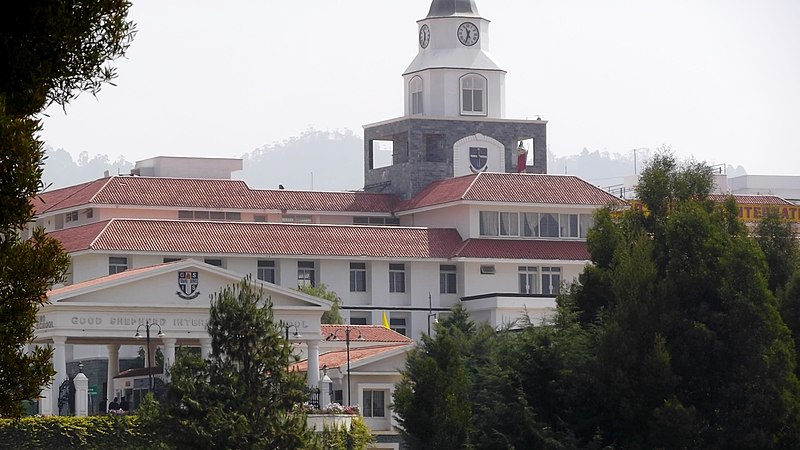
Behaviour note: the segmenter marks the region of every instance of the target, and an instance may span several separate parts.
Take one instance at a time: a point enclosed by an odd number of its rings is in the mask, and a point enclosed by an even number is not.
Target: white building
[[[497,327],[511,324],[527,313],[535,323],[551,313],[561,284],[576,279],[588,262],[586,235],[597,207],[624,204],[621,200],[573,176],[546,175],[546,121],[511,120],[504,117],[504,74],[488,55],[488,21],[479,16],[473,0],[434,0],[427,17],[419,21],[419,53],[404,75],[406,116],[365,127],[365,192],[330,192],[250,189],[244,181],[230,179],[237,161],[160,157],[137,163],[134,176],[113,176],[45,193],[35,200],[37,223],[63,244],[72,262],[65,285],[51,291],[52,304],[44,308],[34,344],[55,344],[58,380],[64,379],[68,361],[91,357],[110,360],[104,382],[110,385],[120,369],[115,365],[119,355],[136,350],[133,330],[150,319],[161,325],[167,340],[156,340],[169,360],[177,344],[209,348],[202,321],[208,307],[208,295],[223,285],[249,275],[266,290],[280,310],[278,318],[292,324],[303,324],[301,348],[308,357],[309,383],[314,386],[319,378],[320,315],[330,305],[291,290],[299,286],[324,284],[342,298],[342,314],[349,325],[380,324],[385,313],[392,328],[414,339],[428,331],[433,320],[461,300],[473,317]],[[393,165],[381,168],[372,167],[373,146],[384,138],[393,145]],[[360,395],[369,390],[367,383],[351,388]]]

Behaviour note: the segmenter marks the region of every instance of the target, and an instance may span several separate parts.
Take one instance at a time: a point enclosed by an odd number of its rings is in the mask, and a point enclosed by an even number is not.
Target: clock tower
[[[489,21],[480,16],[474,0],[433,0],[427,16],[418,21],[417,55],[403,74],[404,88],[404,117],[365,126],[365,190],[396,193],[403,198],[410,198],[433,181],[485,171],[546,173],[546,122],[541,120],[510,120],[505,117],[505,73],[489,54]],[[391,151],[391,164],[378,167],[376,155]]]

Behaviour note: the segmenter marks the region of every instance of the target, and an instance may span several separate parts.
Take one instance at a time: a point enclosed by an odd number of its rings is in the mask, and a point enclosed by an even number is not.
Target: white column
[[[108,357],[107,384],[107,397],[106,404],[102,406],[103,411],[117,394],[114,388],[114,379],[119,373],[119,356],[120,344],[111,344],[107,345]]]
[[[75,376],[73,380],[75,387],[75,416],[82,417],[88,416],[88,378],[81,372]]]
[[[53,339],[53,345],[54,349],[53,360],[54,369],[56,373],[51,388],[51,392],[52,410],[54,415],[60,414],[58,407],[58,401],[59,389],[63,381],[67,379],[66,362],[66,337],[56,336]]]
[[[308,349],[308,360],[307,385],[311,387],[318,387],[320,378],[319,374],[320,370],[319,361],[319,340],[309,340],[306,341]]]
[[[174,364],[175,360],[175,348],[177,340],[176,338],[162,338],[163,345],[164,367],[164,379],[166,382],[169,378],[168,373],[168,369]]]
[[[212,348],[211,343],[211,339],[210,337],[208,338],[200,338],[199,340],[201,348],[201,357],[204,359],[209,359],[211,354]]]

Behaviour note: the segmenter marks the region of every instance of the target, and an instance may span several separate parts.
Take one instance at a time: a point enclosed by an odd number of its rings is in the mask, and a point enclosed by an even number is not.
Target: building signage
[[[796,222],[800,222],[800,206],[778,205],[738,204],[739,218],[744,221],[754,221],[759,220],[770,213],[776,214],[785,221]]]
[[[54,325],[52,320],[47,320],[47,319],[45,315],[37,315],[36,329],[42,330],[40,329],[45,329],[54,328]]]
[[[737,203],[738,213],[739,219],[745,222],[757,222],[770,213],[777,214],[782,220],[790,222],[800,222],[800,206],[790,205],[782,205],[749,204]],[[641,202],[637,200],[628,201],[632,208],[650,214]]]
[[[199,273],[196,271],[178,271],[178,287],[179,289],[176,293],[179,297],[185,300],[191,300],[197,298],[200,294],[198,289],[199,285]]]

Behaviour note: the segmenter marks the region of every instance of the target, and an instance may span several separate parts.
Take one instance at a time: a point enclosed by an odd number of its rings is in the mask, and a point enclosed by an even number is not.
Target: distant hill
[[[286,189],[339,191],[360,189],[363,185],[363,139],[350,131],[324,131],[309,129],[301,134],[278,143],[263,146],[242,156],[244,170],[233,174],[233,178],[245,180],[250,187],[262,189],[275,188],[282,184]],[[584,149],[580,154],[567,156],[558,156],[548,153],[548,172],[552,174],[568,174],[575,175],[596,186],[607,188],[622,184],[625,177],[634,176],[634,164],[633,153],[621,154]],[[121,156],[112,162],[107,155],[98,155],[91,158],[83,151],[75,162],[66,150],[48,148],[44,169],[43,182],[51,185],[50,190],[101,178],[106,170],[111,174],[129,174],[134,165]],[[648,150],[641,150],[637,152],[636,168],[639,172],[653,153]],[[728,176],[745,175],[744,168],[727,166]]]
[[[363,187],[363,139],[349,130],[341,131],[324,131],[309,129],[298,136],[290,138],[282,142],[264,146],[244,156],[243,171],[235,173],[235,177],[243,179],[253,188],[276,188],[282,184],[286,189],[303,190],[355,190]]]
[[[90,159],[87,152],[81,152],[75,161],[69,152],[63,149],[53,149],[49,147],[46,150],[46,159],[44,163],[43,181],[48,190],[58,189],[103,177],[105,171],[112,175],[123,174],[129,174],[134,164],[126,161],[122,155],[115,161],[111,161],[107,155],[96,155]]]

